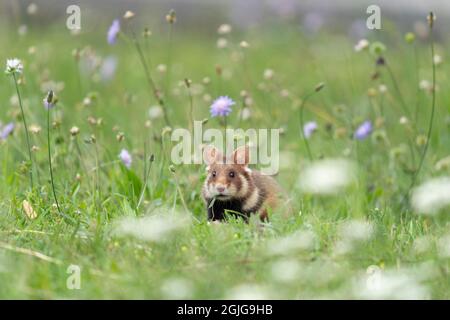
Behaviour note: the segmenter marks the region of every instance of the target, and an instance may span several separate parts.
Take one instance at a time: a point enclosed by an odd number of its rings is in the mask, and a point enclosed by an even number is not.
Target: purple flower
[[[232,110],[231,108],[235,103],[232,99],[227,96],[220,96],[220,97],[216,99],[213,103],[210,108],[211,115],[212,117],[221,116],[226,116],[230,114]]]
[[[54,103],[46,101],[48,100],[46,99],[44,99],[43,102],[45,109],[51,109],[55,106]]]
[[[109,29],[107,35],[107,40],[110,45],[112,45],[116,43],[117,37],[120,31],[120,21],[119,19],[115,19]]]
[[[0,125],[0,140],[6,140],[8,136],[12,133],[15,127],[14,123],[11,122],[4,126],[3,129]]]
[[[312,134],[316,131],[318,127],[316,122],[312,121],[310,121],[305,124],[303,128],[303,132],[306,139],[307,138],[311,137]]]
[[[119,155],[119,157],[123,164],[128,168],[130,168],[132,163],[132,157],[130,153],[125,149],[122,149]]]
[[[358,127],[354,134],[354,138],[358,140],[362,140],[368,137],[371,133],[373,129],[372,124],[370,120],[367,120]]]
[[[108,56],[103,62],[100,69],[100,74],[101,78],[103,81],[107,81],[111,80],[114,76],[116,71],[117,65],[117,58],[112,56]]]

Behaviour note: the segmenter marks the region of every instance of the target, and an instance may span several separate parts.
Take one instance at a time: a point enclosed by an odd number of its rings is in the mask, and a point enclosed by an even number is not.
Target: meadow
[[[111,30],[111,21],[96,29],[74,33],[57,25],[43,29],[30,27],[20,33],[0,32],[0,62],[17,57],[21,64],[10,62],[0,84],[0,298],[5,299],[265,299],[450,299],[450,227],[449,223],[450,181],[450,111],[448,45],[444,35],[434,36],[435,21],[423,14],[424,33],[398,31],[393,20],[383,30],[370,32],[365,41],[329,31],[311,35],[290,24],[281,22],[242,31],[218,21],[209,36],[183,31],[183,18],[170,13],[160,28],[145,30],[144,17],[127,15]],[[290,201],[291,211],[275,210],[263,225],[255,218],[248,223],[231,218],[225,223],[209,223],[200,191],[206,174],[204,165],[175,165],[170,162],[171,132],[177,128],[191,128],[191,120],[203,121],[204,128],[223,128],[224,119],[210,115],[210,106],[218,96],[228,96],[236,102],[225,121],[230,128],[280,128],[280,169],[276,177]],[[23,121],[26,118],[29,146]]]

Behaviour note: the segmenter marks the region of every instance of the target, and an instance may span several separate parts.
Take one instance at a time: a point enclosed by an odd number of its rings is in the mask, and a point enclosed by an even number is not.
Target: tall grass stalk
[[[21,97],[20,92],[18,85],[17,80],[15,73],[12,73],[19,102],[20,110],[21,110],[22,122],[23,122],[26,136],[26,140],[29,158],[30,164],[29,174],[30,178],[30,188],[33,189],[33,160],[31,150],[30,138],[28,128],[24,111]]]
[[[147,169],[147,165],[145,165],[145,176],[144,185],[142,188],[139,198],[136,208],[136,210],[139,209],[140,206],[143,200],[145,193],[145,192],[147,189],[149,178],[151,170],[152,164],[154,161],[154,156],[153,154],[149,157],[148,161],[149,163]],[[145,164],[147,163],[147,159],[145,158],[145,160],[144,158]],[[146,151],[145,153],[145,157],[146,157]]]
[[[423,166],[430,142],[433,127],[435,111],[436,97],[436,67],[434,61],[435,52],[434,45],[433,27],[434,13],[430,12],[429,16],[430,38],[431,63],[432,67],[432,91],[431,112],[428,125],[427,136],[426,142],[421,155],[418,166],[414,173],[406,196],[408,196],[410,191],[414,186],[416,182],[418,176]]]
[[[167,113],[167,108],[165,102],[156,86],[156,85],[151,75],[148,64],[136,34],[130,26],[131,35],[131,39],[135,47],[138,54],[139,59],[143,67],[146,79],[152,90],[153,95],[155,99],[161,107],[163,111],[163,115],[166,125],[169,126],[171,125]]]
[[[73,219],[63,213],[60,206],[57,196],[56,191],[53,172],[51,154],[51,149],[50,128],[50,116],[51,108],[47,108],[47,134],[48,154],[49,170],[50,174],[50,178],[52,190],[53,195],[59,215],[73,223]]]
[[[323,83],[318,84],[314,90],[314,91],[308,93],[303,96],[301,104],[299,108],[299,119],[300,133],[306,149],[309,160],[312,161],[314,160],[312,154],[309,144],[308,140],[304,133],[304,109],[307,101],[317,93],[323,89],[324,85]]]
[[[188,114],[189,122],[190,122],[189,125],[190,131],[193,132],[194,117],[193,114],[193,98],[190,86],[191,85],[191,81],[189,79],[185,79],[185,82],[184,80],[187,89],[189,100],[189,106],[190,104],[189,111],[189,116]]]

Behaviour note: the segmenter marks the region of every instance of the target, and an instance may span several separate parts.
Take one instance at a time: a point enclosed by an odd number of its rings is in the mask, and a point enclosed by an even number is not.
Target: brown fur
[[[212,198],[216,197],[216,201],[221,201],[221,208],[229,209],[240,208],[242,212],[247,218],[252,213],[259,215],[261,220],[268,220],[268,214],[277,207],[281,191],[277,183],[272,177],[262,174],[258,171],[248,169],[249,157],[249,152],[248,147],[243,147],[239,148],[229,157],[225,157],[216,149],[208,146],[204,153],[204,157],[208,165],[208,175],[203,186],[202,193],[203,198],[207,206],[211,203]],[[223,220],[221,216],[217,220]],[[216,220],[214,215],[211,219]],[[227,208],[228,204],[231,208]]]

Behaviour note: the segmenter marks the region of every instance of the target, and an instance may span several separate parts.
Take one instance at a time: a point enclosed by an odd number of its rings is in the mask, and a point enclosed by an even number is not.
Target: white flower
[[[369,41],[365,39],[361,39],[355,46],[354,49],[356,52],[359,52],[368,48],[369,46]]]
[[[440,238],[437,243],[438,252],[441,257],[444,258],[449,258],[450,256],[450,234]]]
[[[354,293],[357,298],[364,299],[425,299],[429,298],[429,289],[421,283],[421,279],[413,274],[413,273],[406,270],[390,271],[384,271],[379,268],[374,268],[368,267],[367,274],[357,280],[354,286]]]
[[[399,121],[400,124],[404,125],[408,123],[409,121],[407,117],[403,116],[402,116]]]
[[[180,213],[171,213],[170,210],[165,211],[161,209],[153,214],[139,218],[133,217],[125,217],[118,221],[114,230],[117,235],[126,236],[132,236],[145,241],[160,242],[165,240],[178,231],[180,231],[188,227],[190,223],[189,217]]]
[[[304,170],[300,176],[297,185],[301,191],[308,193],[330,195],[338,192],[352,181],[354,172],[352,163],[347,160],[341,159],[327,159],[323,160],[317,161]]]
[[[286,255],[300,251],[309,250],[313,249],[315,245],[316,241],[316,236],[314,232],[308,230],[304,231],[298,231],[294,233],[284,237],[270,240],[267,246],[266,254],[271,255]]]
[[[339,239],[336,243],[333,251],[335,255],[344,255],[350,252],[355,249],[355,246],[362,242],[369,240],[373,235],[374,231],[374,227],[370,222],[362,220],[351,220],[346,222],[339,227],[338,233]]]
[[[159,64],[157,67],[157,71],[160,73],[165,73],[167,70],[167,66],[164,64]]]
[[[161,106],[157,105],[153,106],[152,105],[149,109],[149,115],[150,119],[155,119],[159,118],[163,116],[163,110]]]
[[[271,269],[272,278],[278,281],[288,283],[295,280],[299,275],[300,269],[300,264],[294,259],[282,259],[277,261],[272,264]]]
[[[228,24],[224,24],[220,25],[217,32],[222,35],[230,33],[232,29],[230,25]]]
[[[11,74],[18,74],[22,73],[23,69],[23,66],[22,61],[16,58],[12,58],[14,59],[7,59],[5,73],[10,75]]]
[[[425,214],[435,214],[441,209],[449,205],[450,205],[450,177],[442,177],[438,178],[435,178],[428,181],[413,190],[412,195],[411,202],[413,207],[418,213]]]
[[[248,48],[249,47],[249,43],[245,41],[241,41],[240,43],[240,47],[243,48]]]
[[[181,278],[172,278],[165,280],[161,287],[161,291],[165,298],[170,299],[179,300],[186,299],[190,299],[192,294],[192,284],[188,280]]]
[[[236,300],[262,300],[269,299],[269,293],[266,288],[256,284],[252,284],[243,284],[236,287],[232,288],[228,294],[227,299]]]
[[[448,156],[444,158],[439,160],[435,165],[435,169],[439,171],[442,170],[450,169],[450,156]]]
[[[27,8],[27,12],[29,15],[33,15],[37,13],[38,9],[38,7],[35,3],[31,3]]]
[[[268,80],[272,79],[274,75],[274,71],[271,69],[267,69],[265,70],[263,75],[264,79]]]
[[[416,238],[413,243],[413,250],[418,254],[422,254],[428,252],[430,249],[432,244],[431,239],[429,236],[421,236],[417,238]]]
[[[432,86],[432,84],[427,80],[421,80],[419,84],[419,88],[423,90],[430,90]]]
[[[341,225],[339,232],[341,238],[347,239],[353,241],[364,241],[368,240],[372,237],[374,229],[372,224],[370,222],[362,220],[350,220]]]
[[[224,38],[219,38],[217,41],[217,47],[220,49],[226,48],[228,44],[228,41]]]
[[[439,55],[435,55],[433,58],[434,65],[438,66],[438,65],[442,64],[443,60],[441,56]]]
[[[380,84],[379,87],[379,92],[382,93],[386,93],[387,91],[388,90],[386,85],[382,84]]]

